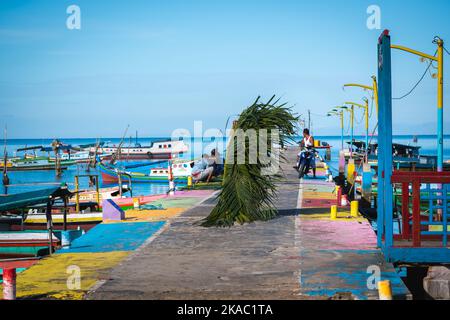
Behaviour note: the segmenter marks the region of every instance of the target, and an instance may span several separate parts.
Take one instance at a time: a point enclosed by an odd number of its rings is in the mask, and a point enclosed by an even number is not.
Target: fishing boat
[[[7,168],[10,171],[22,171],[43,170],[55,170],[56,165],[55,162],[50,161],[50,159],[46,157],[26,157],[28,158],[12,159],[11,161],[11,165],[8,165]],[[61,169],[64,170],[68,167],[77,163],[74,161],[61,161]],[[3,165],[3,161],[2,163],[0,165]],[[3,166],[0,167],[3,168]]]
[[[94,227],[103,221],[102,212],[91,212],[89,213],[73,213],[67,214],[66,219],[66,228],[69,230],[82,230],[87,231]],[[47,226],[46,214],[42,213],[33,213],[35,212],[27,214],[22,226],[26,230],[45,230]],[[52,214],[52,222],[55,230],[62,230],[64,225],[64,214]],[[11,230],[18,230],[21,226],[16,224],[11,226]]]
[[[87,163],[91,161],[93,156],[89,151],[79,151],[77,152],[65,152],[60,155],[59,158],[62,161],[73,161],[77,163]],[[102,160],[106,158],[108,158],[113,154],[106,153],[105,154],[99,155],[97,156]],[[53,162],[57,159],[55,157],[51,157],[48,159],[52,162]]]
[[[8,168],[8,169],[12,167],[13,163],[12,164],[12,159],[7,159],[6,162],[6,168]],[[5,166],[5,160],[1,159],[0,162],[0,167],[2,170]]]
[[[59,155],[59,159],[62,161],[74,161],[78,163],[82,163],[89,162],[91,158],[89,152],[87,151],[82,151],[78,152],[66,152]],[[57,159],[55,157],[51,157],[48,159],[52,162],[53,162]]]
[[[0,258],[14,258],[25,257],[42,256],[48,254],[49,242],[49,236],[48,232],[0,232]],[[52,243],[53,247],[58,246],[59,240],[54,234],[52,237]]]
[[[97,203],[97,200],[99,200],[100,204],[107,199],[115,199],[122,198],[124,194],[128,193],[131,189],[127,186],[122,186],[122,189],[118,186],[112,186],[114,187],[101,188],[99,189],[98,196],[99,199],[97,199],[97,190],[83,190],[78,193],[78,199],[81,204],[88,203]],[[71,202],[76,202],[76,195],[74,195],[68,200]]]
[[[394,158],[419,158],[419,151],[421,147],[394,143],[392,145],[392,153]],[[363,158],[366,152],[366,144],[364,141],[356,140],[345,142],[349,145],[349,149],[345,150],[344,153],[346,159],[350,158],[350,149],[352,150],[352,154],[353,158]],[[374,159],[376,159],[378,152],[378,143],[370,143],[367,154]]]
[[[134,183],[168,183],[169,179],[169,167],[159,167],[151,168],[148,174],[137,172],[126,171],[116,167],[106,165],[103,163],[99,163],[99,168],[104,183],[116,183],[120,180],[125,182],[130,181]],[[176,182],[186,183],[188,178],[191,174],[191,165],[192,161],[181,161],[172,164],[172,172],[175,183]]]
[[[148,159],[158,159],[162,160],[167,159],[172,159],[181,156],[189,150],[188,146],[181,140],[177,141],[165,140],[166,141],[153,142],[151,146],[141,146],[138,142],[133,146],[103,146],[98,148],[94,147],[90,147],[84,150],[91,152],[89,153],[94,154],[97,148],[97,154],[101,156],[105,159],[109,159],[113,155],[120,154],[120,158],[133,160]]]

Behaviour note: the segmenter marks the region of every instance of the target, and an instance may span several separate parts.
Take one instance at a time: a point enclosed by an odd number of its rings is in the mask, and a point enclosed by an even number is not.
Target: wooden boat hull
[[[47,224],[46,215],[43,213],[33,213],[26,216],[24,221],[19,217],[1,220],[2,228],[11,231],[38,230],[47,230]],[[94,227],[96,225],[102,222],[102,212],[96,212],[94,213],[76,213],[74,214],[70,213],[67,215],[66,228],[69,230],[74,230],[79,229],[87,231]],[[59,213],[53,213],[52,216],[54,230],[63,230],[64,222],[63,214]]]
[[[0,257],[7,258],[13,258],[26,257],[39,256],[47,254],[49,245],[48,234],[45,232],[7,232],[5,233],[0,233]],[[60,243],[57,237],[53,235],[52,244],[55,248]]]
[[[17,167],[11,166],[13,167],[7,167],[8,171],[49,171],[54,170],[56,169],[54,164],[52,165],[46,165],[31,167]],[[67,170],[68,166],[61,166],[61,170]],[[0,170],[4,169],[2,168],[4,167],[0,167]]]

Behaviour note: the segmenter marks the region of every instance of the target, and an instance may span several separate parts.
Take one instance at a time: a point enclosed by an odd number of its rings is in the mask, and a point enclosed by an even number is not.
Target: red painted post
[[[413,234],[413,246],[416,247],[420,247],[421,245],[420,234],[421,229],[420,208],[420,181],[419,179],[415,179],[414,178],[412,187],[413,189],[412,199],[413,209],[413,226],[412,230]]]
[[[4,269],[3,272],[3,299],[6,300],[15,300],[16,298],[16,270],[15,268],[11,268],[9,269]]]
[[[338,189],[337,192],[337,206],[340,207],[342,206],[342,188],[338,186],[337,189]]]
[[[409,222],[410,218],[409,205],[409,183],[402,183],[402,226],[403,224],[402,233],[402,237],[403,239],[408,240],[410,236],[410,227]]]

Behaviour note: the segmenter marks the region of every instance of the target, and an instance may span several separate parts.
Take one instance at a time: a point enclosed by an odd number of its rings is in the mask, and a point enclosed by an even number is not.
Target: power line
[[[391,98],[394,100],[400,100],[405,98],[408,96],[415,90],[425,77],[428,71],[432,65],[433,61],[431,60],[427,67],[425,71],[419,80],[413,87],[409,92],[402,96],[397,98]],[[435,57],[437,53],[437,50],[434,55]]]
[[[443,47],[444,51],[449,55],[450,55],[450,52],[445,48],[447,47]]]

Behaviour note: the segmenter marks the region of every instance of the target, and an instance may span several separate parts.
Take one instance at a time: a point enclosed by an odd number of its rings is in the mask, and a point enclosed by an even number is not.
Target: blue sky
[[[176,128],[193,129],[194,120],[202,120],[204,128],[223,128],[229,115],[238,113],[259,95],[265,98],[275,94],[291,104],[299,114],[305,114],[308,108],[313,114],[313,130],[316,135],[339,134],[338,120],[322,116],[331,108],[348,100],[360,101],[365,92],[354,89],[341,90],[345,82],[371,83],[370,75],[376,74],[376,41],[382,30],[370,30],[366,27],[367,7],[374,3],[381,7],[382,29],[391,29],[392,42],[433,54],[435,50],[432,40],[435,34],[450,42],[449,1],[359,1],[277,1],[259,0],[173,1],[36,0],[30,1],[2,0],[0,7],[0,125],[8,124],[10,138],[101,137],[120,136],[128,124],[142,136],[167,136]],[[412,95],[406,99],[394,103],[394,132],[401,134],[433,134],[436,130],[436,81],[428,75]],[[399,96],[408,91],[421,76],[426,67],[418,58],[401,52],[393,52],[393,96]],[[66,7],[76,3],[81,9],[81,30],[67,30],[66,25]],[[445,84],[445,110],[450,110],[450,84],[449,79]],[[444,117],[446,133],[450,133],[450,111],[446,111]],[[446,55],[446,80],[450,78],[450,56]],[[362,122],[354,132],[361,135],[364,130]]]

